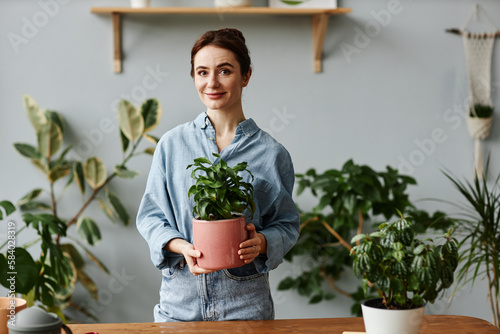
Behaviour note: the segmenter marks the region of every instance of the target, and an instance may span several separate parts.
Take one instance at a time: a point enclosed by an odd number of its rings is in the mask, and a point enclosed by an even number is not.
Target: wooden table
[[[345,318],[299,319],[288,320],[242,321],[200,322],[168,323],[127,323],[105,324],[73,324],[69,325],[74,334],[84,334],[90,332],[95,332],[102,334],[127,333],[185,333],[200,334],[223,333],[254,334],[283,333],[326,334],[326,333],[339,334],[346,332],[364,332],[363,320],[359,317]],[[495,327],[487,321],[471,317],[447,315],[425,315],[420,333],[433,334],[500,334],[500,329]]]

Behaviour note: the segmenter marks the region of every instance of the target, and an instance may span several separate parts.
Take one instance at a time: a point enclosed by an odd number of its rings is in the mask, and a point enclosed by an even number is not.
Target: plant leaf
[[[2,207],[5,211],[5,215],[8,216],[14,212],[15,212],[16,209],[14,205],[9,201],[8,201],[5,200],[0,202],[0,207]],[[1,209],[0,212],[0,220],[3,219],[3,214]]]
[[[118,104],[118,116],[119,124],[120,128],[123,133],[129,140],[134,141],[142,135],[144,131],[144,120],[139,110],[132,104],[126,100],[121,100]]]
[[[135,171],[128,170],[125,166],[117,165],[116,167],[115,165],[114,171],[117,175],[118,176],[122,178],[133,178],[138,175],[139,175],[139,173]]]
[[[108,189],[106,189],[106,196],[109,202],[114,213],[125,226],[129,225],[129,221],[130,221],[129,215],[119,199],[113,192]]]
[[[30,121],[38,134],[42,126],[47,125],[48,121],[44,112],[33,98],[28,95],[23,95],[23,106],[27,114]]]
[[[142,116],[144,120],[144,132],[150,131],[156,127],[160,119],[161,119],[162,111],[161,105],[157,99],[148,99],[141,104],[140,108]]]
[[[49,121],[46,125],[41,126],[40,130],[38,133],[38,144],[41,155],[48,159],[54,155],[58,151],[62,144],[62,134],[61,130],[57,124],[53,121]]]
[[[39,188],[35,188],[37,189],[34,189],[28,193],[19,200],[17,204],[20,206],[32,201],[32,200],[36,198],[42,193],[43,189]]]
[[[83,216],[78,219],[76,226],[77,231],[81,238],[85,241],[90,245],[95,245],[101,240],[101,236],[100,231],[96,223],[92,219],[88,217]]]
[[[12,282],[7,280],[15,276],[15,284],[16,292],[24,294],[28,293],[34,286],[38,277],[38,272],[36,264],[31,256],[24,248],[17,247],[7,252],[7,258],[2,254],[0,254],[0,283],[9,290]],[[9,272],[15,272],[15,275],[9,274]],[[12,255],[12,259],[8,257]]]
[[[100,208],[112,222],[115,222],[116,220],[113,211],[109,205],[103,200],[100,198],[97,199]]]
[[[83,170],[85,179],[94,190],[102,186],[106,182],[107,178],[107,172],[105,166],[99,158],[95,157],[90,157],[85,163]]]
[[[40,153],[37,148],[31,145],[23,143],[16,143],[15,142],[14,147],[18,153],[27,158],[34,159],[41,159],[42,157]]]
[[[85,190],[85,180],[83,166],[81,162],[82,161],[77,160],[79,161],[75,161],[74,166],[74,172],[78,186],[82,194],[84,194]]]

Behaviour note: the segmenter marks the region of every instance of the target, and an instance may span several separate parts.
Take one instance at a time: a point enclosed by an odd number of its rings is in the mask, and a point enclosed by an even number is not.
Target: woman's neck
[[[220,153],[225,148],[233,141],[238,124],[245,120],[245,117],[242,110],[228,112],[221,110],[211,110],[207,110],[207,114],[215,130],[216,136],[216,142]]]

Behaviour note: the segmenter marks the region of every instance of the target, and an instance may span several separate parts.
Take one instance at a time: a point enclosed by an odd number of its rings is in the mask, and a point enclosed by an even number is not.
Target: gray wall
[[[31,1],[0,0],[0,157],[0,199],[16,200],[34,187],[48,185],[31,164],[14,152],[12,142],[35,143],[34,133],[22,109],[21,98],[25,93],[34,97],[41,106],[59,111],[68,123],[67,134],[81,157],[100,156],[109,168],[122,159],[116,125],[112,133],[99,124],[111,120],[116,124],[115,105],[117,100],[125,97],[137,103],[148,97],[158,97],[165,113],[155,133],[160,135],[178,124],[191,120],[204,109],[198,98],[189,74],[189,51],[195,39],[205,30],[230,26],[243,30],[252,54],[254,70],[250,84],[244,93],[244,108],[246,115],[268,130],[290,150],[298,173],[314,167],[320,171],[339,167],[349,158],[379,170],[390,164],[415,177],[420,185],[410,190],[414,200],[432,197],[454,201],[460,197],[439,170],[445,167],[462,176],[472,176],[473,145],[461,113],[468,95],[463,47],[460,37],[445,33],[445,28],[460,27],[472,10],[473,2],[463,0],[417,1],[345,0],[341,5],[354,8],[351,14],[331,18],[325,42],[323,74],[312,72],[311,20],[306,17],[256,16],[127,16],[123,21],[124,72],[118,75],[112,72],[112,29],[110,17],[90,14],[90,6],[129,5],[126,0],[51,0]],[[103,221],[101,225],[103,240],[94,250],[113,272],[111,280],[90,263],[87,269],[101,289],[101,301],[94,304],[81,289],[75,294],[75,302],[87,305],[104,322],[143,322],[152,320],[152,309],[158,298],[160,274],[150,263],[147,246],[133,225],[126,228],[108,223],[95,204],[86,213]],[[299,261],[293,265],[285,263],[272,273],[271,278],[278,318],[349,317],[349,301],[341,297],[329,302],[313,306],[293,292],[277,292],[277,283],[290,273],[296,274],[308,263]],[[470,315],[490,320],[485,281],[478,281],[474,288],[466,287],[460,291],[449,307],[444,299],[428,308],[428,312]],[[114,183],[113,187],[134,217],[144,188],[151,159],[145,156],[134,159],[130,167],[142,172],[135,180]],[[484,143],[485,151],[493,153],[492,171],[499,172],[500,122],[495,122],[491,136]],[[152,6],[212,6],[206,1],[152,0]],[[493,61],[493,103],[499,105],[499,69],[497,45]],[[480,0],[496,24],[500,28],[500,2],[492,0]],[[81,200],[79,194],[70,192],[63,198],[62,213],[70,214]],[[295,199],[303,208],[312,207],[313,200],[306,195]],[[436,202],[422,201],[421,207],[429,209],[444,208]],[[8,39],[14,34],[26,39],[15,47]],[[340,284],[347,288],[356,284],[348,274]],[[18,238],[20,244],[30,239],[27,232]],[[391,6],[397,9],[389,16],[383,16]],[[19,215],[12,215],[20,227],[23,223]],[[40,26],[30,31],[27,26],[35,22]],[[370,28],[368,40],[360,35]],[[3,226],[0,232],[3,240],[7,230]]]

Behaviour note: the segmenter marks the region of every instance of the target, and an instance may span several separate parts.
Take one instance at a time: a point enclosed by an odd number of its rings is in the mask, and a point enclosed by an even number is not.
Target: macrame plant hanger
[[[491,65],[492,55],[495,38],[499,36],[499,32],[486,13],[477,3],[473,12],[460,30],[452,29],[447,31],[462,35],[466,59],[469,88],[469,111],[467,117],[467,123],[470,136],[475,140],[474,161],[474,170],[476,178],[482,178],[484,173],[481,141],[488,137],[493,119],[493,107],[491,97]],[[475,33],[466,30],[472,19],[477,21],[480,9],[482,11],[489,24],[492,28],[491,32]],[[482,113],[486,111],[486,116]]]

